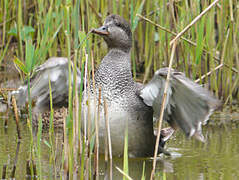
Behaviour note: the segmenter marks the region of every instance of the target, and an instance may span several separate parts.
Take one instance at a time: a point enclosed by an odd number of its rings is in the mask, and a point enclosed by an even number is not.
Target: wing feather
[[[44,63],[36,68],[34,76],[32,77],[30,81],[31,93],[31,98],[35,100],[36,101],[36,105],[38,108],[42,108],[47,105],[48,105],[50,100],[49,93],[49,79],[51,83],[51,84],[53,103],[56,104],[61,103],[67,100],[68,94],[68,59],[63,57],[53,57],[49,59]],[[20,107],[25,106],[25,104],[28,100],[27,91],[27,82],[25,82],[25,84],[19,87],[17,91],[13,92],[13,93],[17,98],[17,102]],[[80,72],[77,68],[77,85],[80,85],[81,75],[80,76]],[[72,74],[72,85],[73,83],[73,72]]]
[[[208,119],[212,112],[220,106],[220,101],[213,97],[209,91],[205,89],[200,85],[195,83],[189,79],[182,73],[172,70],[170,81],[170,85],[169,85],[164,114],[164,120],[168,121],[172,126],[177,125],[184,131],[187,136],[195,136],[198,140],[204,141],[204,138],[201,132],[201,125],[206,123]],[[163,94],[168,68],[162,68],[156,72],[152,80],[141,90],[140,95],[143,100],[148,106],[152,106],[154,110],[154,119],[158,119],[160,115],[161,104],[162,100]]]

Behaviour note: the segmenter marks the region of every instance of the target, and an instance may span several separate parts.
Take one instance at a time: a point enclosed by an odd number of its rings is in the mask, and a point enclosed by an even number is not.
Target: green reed
[[[37,170],[38,174],[37,174],[39,177],[39,179],[42,179],[42,175],[43,177],[42,173],[41,158],[41,147],[42,133],[42,129],[43,123],[42,125],[42,120],[41,115],[38,119],[38,125],[37,140],[37,145],[36,149],[37,159]]]
[[[54,145],[55,147],[54,136],[54,126],[53,121],[54,111],[53,107],[52,92],[50,78],[49,81],[49,86],[50,102],[50,109],[49,130],[49,136],[50,152],[50,156],[49,163],[53,165],[54,171],[54,176],[56,180],[57,171],[56,173],[55,153],[55,149]]]
[[[145,160],[143,163],[143,168],[142,173],[141,180],[145,180],[146,179],[145,172]]]
[[[123,171],[126,172],[124,173],[128,175],[129,174],[128,159],[128,122],[127,122],[125,130],[124,146],[124,150],[123,165]],[[126,180],[126,178],[124,175],[123,180]]]

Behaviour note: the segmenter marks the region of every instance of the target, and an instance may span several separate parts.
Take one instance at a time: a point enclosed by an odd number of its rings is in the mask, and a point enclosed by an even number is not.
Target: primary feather
[[[173,127],[178,126],[184,131],[187,136],[191,136],[195,135],[196,138],[204,142],[204,138],[201,132],[201,124],[205,124],[211,114],[215,109],[219,107],[220,103],[217,99],[212,96],[209,92],[198,84],[189,79],[182,73],[172,70],[169,87],[168,88],[165,108],[164,115],[164,120],[170,123]],[[168,68],[162,68],[156,72],[152,80],[141,90],[140,95],[148,106],[152,106],[154,111],[154,118],[155,120],[159,119],[161,106],[162,101]]]

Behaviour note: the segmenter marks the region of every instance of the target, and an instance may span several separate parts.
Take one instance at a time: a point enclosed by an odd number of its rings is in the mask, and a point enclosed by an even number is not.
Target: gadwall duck
[[[151,81],[145,85],[138,83],[133,80],[131,69],[131,59],[132,35],[129,23],[121,17],[117,15],[109,15],[106,19],[102,27],[93,30],[92,33],[102,36],[108,47],[109,51],[100,64],[95,74],[95,87],[90,81],[90,93],[84,93],[82,108],[82,127],[84,133],[86,134],[87,121],[91,120],[94,125],[95,118],[99,119],[99,136],[100,152],[104,153],[104,146],[106,126],[105,123],[105,114],[103,102],[107,103],[108,118],[110,127],[110,131],[112,150],[113,155],[118,156],[123,155],[125,130],[128,126],[128,152],[131,157],[138,157],[153,156],[156,139],[154,132],[154,124],[159,118],[164,86],[168,70],[167,68],[163,68],[156,71]],[[164,116],[164,120],[168,122],[172,128],[164,129],[162,132],[159,151],[164,152],[163,147],[165,142],[172,133],[172,129],[180,128],[188,137],[195,136],[198,140],[205,141],[201,131],[201,125],[205,124],[212,112],[219,107],[220,102],[202,87],[186,77],[183,73],[172,70],[171,75],[170,84],[168,91]],[[59,72],[64,78],[64,84],[60,83],[62,79],[53,78],[55,81],[57,103],[66,98],[58,99],[60,91],[57,91],[57,85],[65,87],[64,94],[68,94],[67,82],[68,74],[68,68],[62,69],[58,67]],[[39,101],[39,105],[49,101],[47,90]],[[44,73],[43,69],[49,69],[49,67],[43,65],[40,67],[45,67],[38,72]],[[99,107],[100,117],[96,117],[98,115],[94,109]],[[99,95],[99,90],[101,93],[101,104],[98,103]],[[55,73],[53,68],[51,68],[50,73],[50,77]],[[59,61],[57,57],[49,61]],[[48,79],[45,88],[48,88]],[[78,75],[80,80],[80,72]]]

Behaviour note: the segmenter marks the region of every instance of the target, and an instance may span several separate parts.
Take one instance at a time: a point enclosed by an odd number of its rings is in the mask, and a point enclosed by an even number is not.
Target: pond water
[[[197,142],[197,140],[185,138],[184,134],[178,131],[167,145],[167,149],[172,153],[172,157],[160,156],[157,162],[157,176],[161,179],[173,180],[178,179],[196,179],[200,180],[207,179],[239,179],[239,112],[236,112],[238,108],[234,106],[235,112],[228,111],[215,113],[211,118],[208,125],[204,126],[203,131],[207,139],[206,143]],[[18,141],[15,121],[12,112],[4,113],[0,113],[0,177],[2,177],[3,164],[7,166],[7,177],[10,177],[15,161],[16,163],[16,179],[26,179],[26,166],[30,156],[30,135],[26,120],[20,120],[20,130],[22,138],[20,144],[18,157],[16,159],[16,152]],[[143,165],[145,162],[145,169],[146,179],[148,179],[152,168],[152,161],[149,157],[148,159],[129,159],[129,175],[134,179],[140,179],[142,175]],[[41,160],[43,175],[43,179],[53,179],[53,169],[51,165],[49,165],[49,147],[44,143],[44,139],[48,141],[48,132],[44,132],[43,135],[41,149],[42,153]],[[57,151],[56,158],[57,169],[60,169],[62,145],[62,130],[55,133]],[[115,167],[116,166],[122,169],[123,159],[117,158],[113,158],[113,179],[122,179],[122,176]],[[103,158],[101,156],[100,167],[100,179],[104,179],[104,172],[105,166]],[[6,119],[8,126],[4,126]]]

